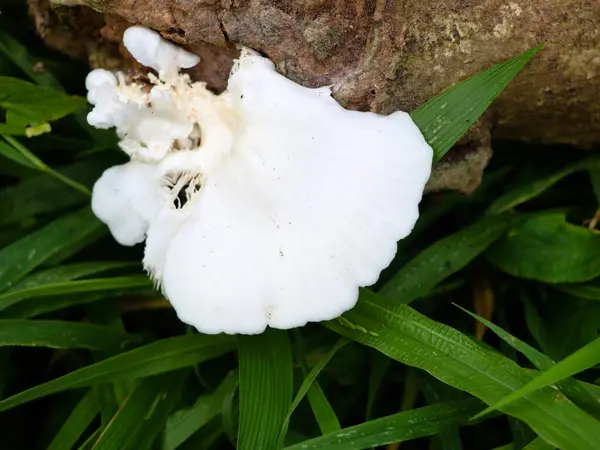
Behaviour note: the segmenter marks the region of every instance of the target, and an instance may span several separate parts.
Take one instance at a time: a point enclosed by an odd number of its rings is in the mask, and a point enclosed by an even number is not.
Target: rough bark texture
[[[565,143],[587,149],[600,141],[600,45],[600,2],[595,0],[448,0],[437,2],[416,0],[162,0],[54,0],[53,7],[45,0],[29,0],[31,10],[41,33],[49,44],[74,56],[88,55],[93,66],[116,67],[126,63],[115,57],[123,29],[134,23],[154,28],[200,55],[204,61],[193,72],[194,78],[205,80],[216,91],[224,88],[236,44],[246,45],[262,52],[272,59],[281,73],[306,86],[334,85],[334,97],[345,107],[387,113],[397,110],[411,110],[456,82],[542,42],[546,46],[491,107],[484,120],[461,141],[463,149],[437,166],[429,189],[451,188],[469,192],[476,186],[491,154],[490,137],[545,143]],[[51,26],[65,6],[75,6],[58,28]]]

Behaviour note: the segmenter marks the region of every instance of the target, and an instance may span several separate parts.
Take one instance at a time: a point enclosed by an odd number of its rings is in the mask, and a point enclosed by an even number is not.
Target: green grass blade
[[[523,450],[554,450],[557,448],[556,447],[548,443],[544,440],[542,438],[538,437],[532,441],[524,447],[523,446]]]
[[[100,292],[105,292],[113,290],[121,290],[127,288],[131,288],[146,287],[151,288],[153,285],[151,281],[147,276],[141,275],[129,276],[109,278],[71,281],[52,283],[17,290],[0,295],[0,311],[21,301],[44,296]]]
[[[22,320],[0,319],[0,346],[15,346],[44,347],[62,349],[70,349],[79,348],[93,350],[102,350],[112,347],[120,347],[125,348],[139,341],[139,336],[118,332],[108,327],[83,323],[47,320]]]
[[[414,258],[406,264],[377,292],[382,295],[398,302],[406,304],[429,293],[439,282],[461,269],[480,254],[491,244],[499,238],[520,217],[515,215],[504,215],[485,218],[451,235],[436,242],[421,252]]]
[[[132,450],[149,449],[159,433],[164,430],[168,415],[181,392],[185,381],[191,371],[185,370],[144,379],[137,386],[131,395],[127,397],[108,425],[98,438],[94,446],[94,450]]]
[[[305,377],[295,396],[283,423],[279,437],[279,446],[283,446],[291,417],[293,413],[300,403],[310,390],[319,374],[339,349],[349,342],[346,338],[340,338],[334,345],[319,361]]]
[[[29,389],[0,401],[0,412],[30,401],[59,392],[102,383],[126,379],[140,378],[172,371],[214,358],[233,350],[235,343],[235,339],[225,335],[210,336],[194,334],[160,340],[139,348],[118,355],[82,368],[56,379]]]
[[[293,369],[292,352],[289,338],[286,332],[267,329],[262,335],[238,336],[239,380],[239,424],[237,446],[238,450],[273,450],[277,449],[278,438],[292,401],[293,387]]]
[[[105,227],[97,220],[89,207],[77,212],[62,217],[47,225],[43,228],[16,241],[0,250],[0,291],[7,289],[38,267],[70,246],[77,244]]]
[[[62,90],[62,86],[54,76],[46,70],[39,71],[35,70],[36,64],[39,60],[30,55],[26,47],[21,44],[9,34],[4,31],[0,30],[0,51],[31,79],[41,85],[51,87],[55,89]]]
[[[87,305],[102,301],[109,301],[120,298],[127,299],[133,303],[137,302],[137,296],[142,300],[149,297],[156,298],[156,292],[143,288],[130,288],[126,289],[113,290],[106,292],[101,292],[86,294],[79,294],[52,296],[41,299],[33,299],[21,300],[17,303],[8,307],[0,312],[1,317],[9,319],[27,319],[47,313],[75,306]]]
[[[195,433],[207,424],[221,413],[223,402],[226,396],[230,396],[237,389],[238,381],[238,375],[236,371],[231,371],[225,378],[214,392],[210,394],[201,396],[192,407],[177,411],[169,416],[166,426],[162,450],[175,450]]]
[[[102,428],[97,428],[85,441],[79,448],[78,450],[93,450],[93,446],[96,440],[100,434],[102,430]]]
[[[494,410],[502,408],[534,391],[556,383],[562,380],[592,367],[600,363],[600,337],[593,341],[543,372],[528,383],[498,401],[494,403],[476,416],[478,418]],[[598,426],[600,429],[600,422],[598,422]]]
[[[360,298],[356,307],[344,315],[341,320],[328,322],[327,326],[337,332],[358,342],[375,348],[392,358],[405,364],[423,369],[446,384],[474,395],[489,404],[493,404],[532,380],[532,375],[507,358],[493,351],[488,350],[475,341],[452,328],[429,319],[407,306],[386,300],[368,290],[361,290]],[[600,439],[600,424],[561,394],[548,387],[529,393],[517,403],[507,406],[502,411],[524,421],[539,435],[560,447],[594,450]]]
[[[560,284],[552,286],[559,290],[575,297],[585,300],[600,301],[600,286],[593,284]]]
[[[372,360],[370,365],[370,369],[368,385],[367,402],[365,415],[365,419],[368,420],[372,417],[374,405],[383,382],[390,365],[391,360],[384,355],[378,352],[374,352],[372,355]]]
[[[417,374],[420,379],[419,385],[421,393],[428,405],[432,405],[443,402],[461,400],[465,399],[464,394],[440,382],[427,374],[421,373]],[[432,438],[430,444],[430,450],[463,450],[462,440],[460,433],[460,424],[446,427],[434,436]]]
[[[307,397],[317,423],[322,434],[332,433],[340,430],[341,426],[335,412],[322,389],[317,381],[314,381],[307,394]]]
[[[50,213],[63,210],[70,207],[82,205],[89,202],[89,196],[71,188],[60,181],[45,174],[35,174],[37,175],[24,180],[17,184],[6,187],[0,191],[0,225],[12,224],[36,215]],[[101,175],[102,171],[110,162],[109,158],[99,156],[60,167],[56,170],[63,175],[78,181],[84,185],[89,186]],[[0,142],[0,154],[4,146],[9,146]]]
[[[70,187],[89,197],[91,196],[91,191],[85,186],[61,173],[54,170],[32,153],[16,139],[10,136],[3,135],[3,137],[27,162],[26,166],[34,168],[53,177]]]
[[[457,305],[463,311],[482,323],[508,344],[527,357],[528,360],[532,363],[540,370],[547,370],[555,364],[553,360],[541,352],[520,340],[493,323]],[[557,383],[560,389],[570,399],[595,417],[600,419],[600,403],[576,380],[572,378],[566,378]]]
[[[39,169],[33,162],[20,152],[5,142],[0,139],[0,155],[28,168],[39,170]]]
[[[487,214],[498,214],[507,211],[528,201],[538,196],[564,178],[578,171],[596,169],[600,169],[600,158],[596,157],[591,157],[578,162],[567,167],[555,173],[528,182],[515,188],[510,190],[494,201],[487,209]]]
[[[434,161],[438,161],[468,130],[473,123],[482,115],[496,97],[500,94],[513,78],[539,50],[542,46],[540,45],[521,54],[469,78],[449,88],[411,113],[411,117],[419,128],[434,151]]]
[[[98,414],[99,410],[95,395],[93,391],[89,390],[77,404],[67,419],[63,424],[48,446],[47,450],[63,450],[73,448],[76,443]]]
[[[79,263],[67,264],[36,272],[26,277],[5,292],[10,293],[36,287],[55,283],[66,282],[85,277],[112,270],[138,266],[140,263],[115,261],[91,261]]]
[[[358,450],[379,446],[395,442],[401,442],[435,434],[447,427],[459,423],[468,417],[471,411],[475,410],[481,403],[474,399],[461,401],[442,403],[399,413],[389,416],[365,422],[361,424],[287,447],[285,450]]]

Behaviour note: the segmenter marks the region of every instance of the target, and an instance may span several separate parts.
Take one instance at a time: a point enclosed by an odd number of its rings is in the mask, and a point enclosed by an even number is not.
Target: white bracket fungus
[[[397,241],[409,235],[418,217],[418,206],[432,164],[432,151],[407,113],[397,112],[388,116],[345,110],[331,97],[329,87],[310,89],[298,85],[276,72],[271,61],[244,47],[231,72],[227,90],[218,96],[178,71],[195,65],[199,58],[163,40],[158,33],[138,26],[128,29],[123,42],[139,62],[156,70],[157,75],[149,75],[150,85],[127,81],[123,74],[94,69],[87,78],[88,99],[95,107],[88,117],[90,124],[102,128],[116,127],[122,149],[132,157],[129,163],[108,169],[94,186],[92,205],[95,214],[108,225],[117,242],[129,246],[146,240],[144,266],[172,303],[180,319],[205,333],[260,333],[268,326],[285,329],[334,318],[356,305],[359,287],[373,284],[397,252]]]

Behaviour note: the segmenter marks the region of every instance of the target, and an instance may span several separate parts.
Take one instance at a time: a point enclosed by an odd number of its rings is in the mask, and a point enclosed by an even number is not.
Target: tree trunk
[[[461,142],[463,149],[450,154],[435,170],[429,187],[434,190],[450,188],[469,192],[476,186],[491,154],[489,137],[544,143],[564,143],[587,149],[600,141],[600,4],[597,0],[448,0],[436,2],[417,0],[161,0],[54,0],[63,6],[85,5],[93,9],[77,6],[70,15],[70,25],[63,20],[60,27],[52,27],[53,13],[47,0],[29,0],[31,12],[42,35],[50,45],[79,57],[86,55],[94,66],[115,67],[124,62],[115,56],[122,32],[129,24],[141,24],[161,31],[163,35],[199,54],[204,60],[192,75],[197,79],[205,79],[214,90],[224,89],[236,44],[242,44],[260,51],[274,61],[279,71],[289,78],[306,86],[334,85],[334,97],[346,108],[377,111],[386,114],[398,110],[411,110],[448,87],[498,62],[543,42],[545,47],[494,103],[485,117]]]

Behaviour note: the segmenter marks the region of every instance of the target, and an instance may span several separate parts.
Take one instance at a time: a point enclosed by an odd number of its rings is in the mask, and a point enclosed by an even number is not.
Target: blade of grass
[[[428,405],[432,405],[443,402],[460,400],[465,399],[464,394],[460,391],[454,389],[442,383],[425,373],[420,373],[416,374],[420,377],[420,383],[421,391]],[[430,445],[430,450],[463,450],[462,440],[460,434],[460,424],[446,427],[434,436]]]
[[[320,373],[326,365],[333,357],[337,352],[341,348],[349,342],[346,338],[340,338],[334,345],[318,362],[305,377],[295,396],[284,420],[278,439],[279,447],[283,446],[291,417],[293,413],[300,403],[310,390]]]
[[[137,450],[151,448],[153,442],[159,433],[164,429],[168,415],[182,391],[183,385],[190,372],[186,370],[143,379],[125,400],[113,418],[97,439],[93,447],[94,450]]]
[[[538,437],[532,441],[523,448],[523,450],[555,450],[556,447],[548,443],[544,440],[542,438]]]
[[[26,277],[6,291],[5,294],[45,285],[62,282],[66,282],[87,276],[93,275],[111,270],[137,266],[140,264],[132,262],[110,261],[91,261],[87,262],[68,264],[36,272]]]
[[[538,46],[528,50],[521,54],[471,77],[451,87],[427,102],[411,113],[412,118],[434,151],[434,161],[438,161],[468,130],[473,123],[481,116],[497,96],[502,92],[512,79],[540,49],[543,45]]]
[[[47,225],[43,228],[16,241],[0,250],[0,291],[6,290],[39,266],[68,247],[85,240],[88,236],[93,235],[103,228],[103,224],[97,220],[89,208],[84,208],[83,210],[64,216]]]
[[[34,176],[0,190],[0,225],[12,224],[33,216],[64,210],[69,207],[81,205],[89,202],[89,196],[73,189],[56,179],[43,174],[37,174]],[[113,159],[105,154],[67,165],[55,169],[66,177],[74,179],[86,186],[91,186]],[[0,141],[0,154],[6,146],[15,152],[17,151]]]
[[[143,275],[138,275],[134,276],[130,276],[84,280],[51,283],[17,290],[0,295],[0,311],[21,301],[44,296],[82,293],[103,292],[114,290],[121,290],[125,288],[131,288],[146,287],[151,288],[153,284],[149,278]]]
[[[494,410],[502,408],[532,392],[555,383],[596,365],[600,363],[600,338],[598,338],[543,372],[528,383],[493,404],[475,416],[476,419]]]
[[[527,357],[528,360],[540,370],[547,370],[555,364],[553,360],[541,352],[520,340],[493,323],[457,305],[456,306],[472,317],[481,322],[508,344]],[[560,389],[570,399],[595,417],[600,419],[600,405],[594,396],[583,387],[577,380],[570,378],[566,378],[557,383]]]
[[[89,294],[76,294],[45,297],[41,300],[36,298],[32,299],[22,300],[15,304],[7,307],[0,312],[0,316],[4,318],[17,319],[25,319],[51,312],[75,306],[87,305],[97,302],[106,302],[114,300],[120,300],[121,304],[128,308],[121,307],[121,312],[125,313],[131,310],[135,310],[136,305],[150,304],[152,302],[157,305],[162,305],[167,301],[156,297],[156,293],[150,289],[144,288],[127,288]]]
[[[504,356],[485,348],[479,343],[448,326],[432,321],[409,307],[383,298],[373,293],[363,289],[357,306],[338,320],[326,323],[328,328],[365,345],[373,347],[399,362],[425,370],[444,383],[474,395],[488,404],[492,404],[531,381],[532,375]],[[545,388],[529,393],[517,403],[505,407],[502,411],[524,421],[539,435],[560,447],[594,450],[600,439],[600,424],[561,394],[550,388]]]
[[[195,363],[208,360],[229,352],[233,350],[236,341],[233,337],[224,335],[210,336],[195,334],[163,339],[79,369],[51,381],[36,386],[0,401],[0,412],[30,401],[59,392],[93,385],[106,382],[113,382],[118,380],[140,378],[172,371],[189,366]]]
[[[46,450],[63,450],[73,448],[82,435],[92,422],[94,418],[98,415],[99,411],[98,405],[93,391],[89,390],[78,403],[53,439]]]
[[[223,403],[224,399],[237,389],[238,383],[238,375],[236,371],[231,371],[225,378],[214,392],[210,394],[201,396],[192,407],[177,411],[170,415],[167,421],[165,432],[165,437],[162,446],[162,450],[174,450],[186,441],[198,431],[221,413]]]
[[[91,196],[91,192],[87,187],[76,181],[75,181],[61,173],[56,171],[47,165],[31,152],[14,137],[6,135],[1,135],[23,158],[28,163],[24,165],[34,168],[53,177],[83,194],[89,197]]]
[[[364,423],[287,447],[285,450],[359,450],[387,444],[394,442],[401,442],[435,434],[447,427],[460,423],[466,419],[472,410],[476,410],[481,403],[475,399],[443,403],[406,411],[389,416],[365,422]]]
[[[237,446],[238,450],[273,450],[277,449],[278,438],[292,401],[293,387],[293,369],[292,352],[289,338],[286,332],[267,329],[262,335],[238,336],[239,380],[239,424]]]
[[[516,187],[510,190],[494,201],[487,209],[487,214],[498,214],[507,211],[528,201],[538,196],[564,178],[578,171],[594,169],[600,169],[600,158],[596,157],[590,157],[569,166],[553,174],[534,180],[530,181],[525,184]]]
[[[600,286],[593,284],[559,284],[551,286],[561,291],[578,298],[586,300],[600,301]]]
[[[40,169],[34,164],[24,155],[13,147],[0,139],[0,155],[1,155],[8,159],[25,167],[38,170]]]
[[[447,237],[435,242],[402,267],[377,293],[401,303],[407,304],[418,298],[427,294],[440,282],[449,276],[458,271],[480,254],[491,244],[502,236],[509,227],[522,217],[518,215],[504,215],[485,218]]]
[[[0,51],[31,79],[37,83],[44,86],[48,86],[60,90],[64,89],[58,81],[52,74],[45,70],[39,71],[35,70],[36,64],[38,60],[30,55],[26,47],[21,44],[9,34],[7,32],[0,30]]]
[[[126,348],[132,344],[140,341],[140,337],[122,332],[117,332],[107,327],[84,323],[47,320],[20,320],[0,319],[0,346],[15,346],[44,347],[62,349],[70,349],[79,348],[93,350],[101,350],[111,347],[117,347]]]
[[[378,352],[374,352],[372,355],[372,360],[370,366],[370,371],[368,385],[368,392],[367,405],[365,415],[365,420],[368,420],[372,417],[373,413],[374,404],[388,369],[391,362],[390,358],[385,357],[384,355]]]
[[[307,396],[310,405],[314,416],[320,429],[322,434],[327,434],[341,430],[341,426],[335,412],[324,393],[318,382],[315,380],[308,391]]]

